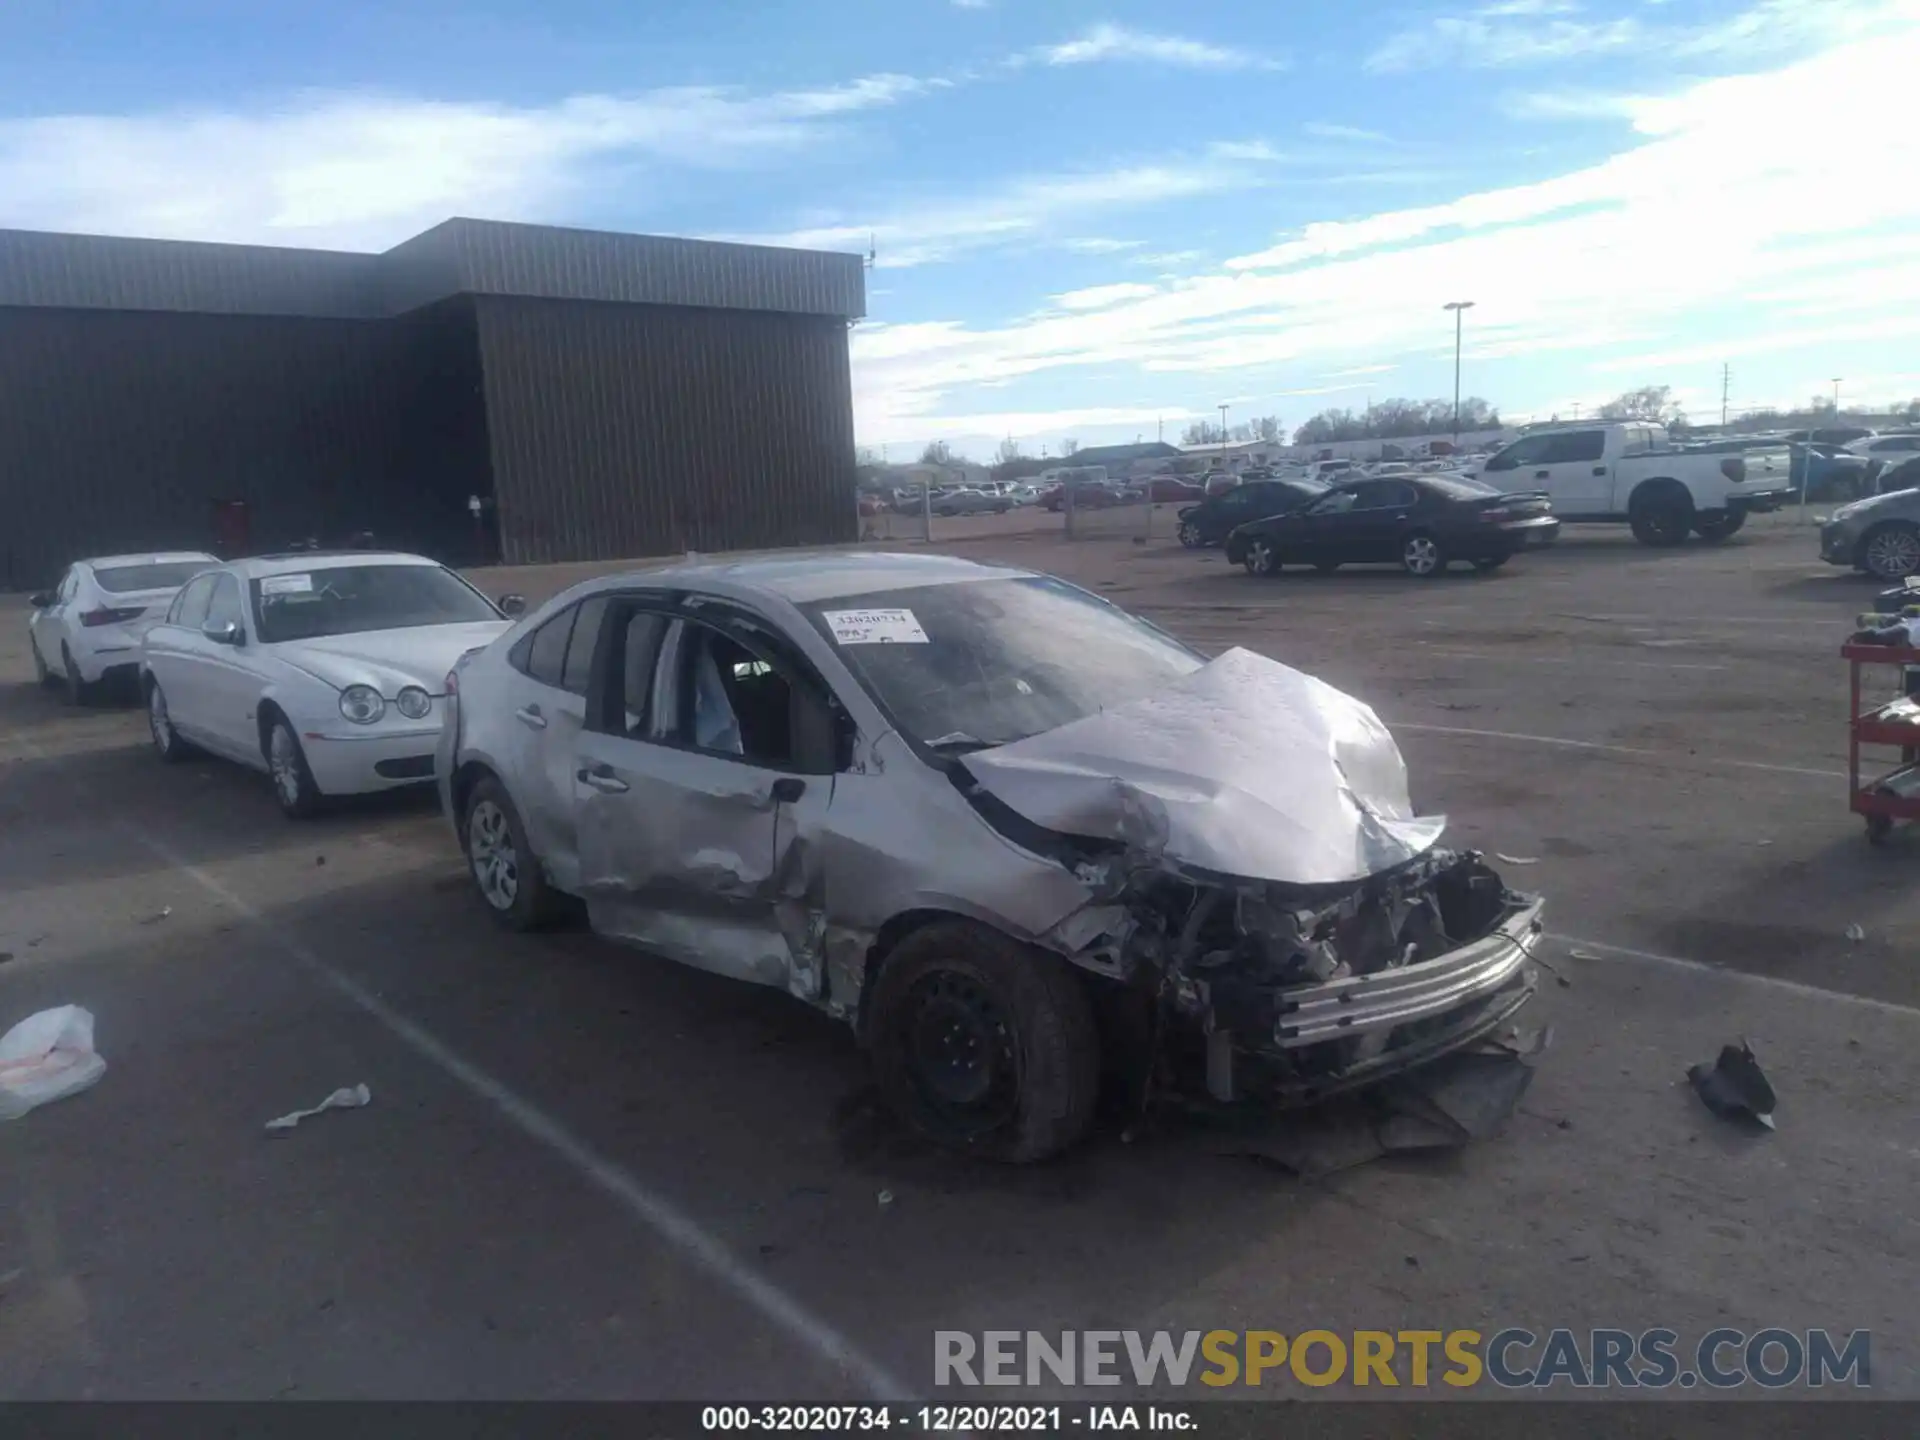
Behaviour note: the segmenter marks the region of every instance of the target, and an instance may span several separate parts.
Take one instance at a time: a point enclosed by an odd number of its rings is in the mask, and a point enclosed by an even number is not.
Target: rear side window
[[[543,624],[517,643],[509,655],[509,663],[537,682],[559,689],[563,680],[568,644],[579,607],[570,607]]]
[[[188,561],[158,562],[147,564],[99,568],[95,572],[95,579],[104,590],[115,593],[125,593],[178,587],[208,566],[209,560],[200,559]]]
[[[572,629],[562,673],[561,687],[582,697],[587,694],[594,654],[608,602],[606,598],[596,596],[583,601],[577,608],[577,616]]]
[[[1605,432],[1597,430],[1558,433],[1550,437],[1546,453],[1541,463],[1573,463],[1599,461],[1603,456]]]
[[[220,626],[228,624],[243,625],[244,619],[238,582],[232,574],[221,574],[215,578],[206,613],[206,624]]]

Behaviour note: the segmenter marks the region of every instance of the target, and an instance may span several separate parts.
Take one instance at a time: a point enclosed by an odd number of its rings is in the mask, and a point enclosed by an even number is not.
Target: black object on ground
[[[1770,1130],[1774,1128],[1775,1094],[1746,1040],[1737,1045],[1725,1045],[1714,1065],[1696,1064],[1688,1069],[1687,1078],[1711,1112],[1729,1120],[1754,1122]]]

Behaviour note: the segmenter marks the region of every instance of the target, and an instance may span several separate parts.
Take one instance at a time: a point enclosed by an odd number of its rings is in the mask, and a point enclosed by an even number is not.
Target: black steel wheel
[[[994,1160],[1021,1164],[1048,1158],[1079,1141],[1092,1123],[1099,1082],[1098,1040],[1089,1000],[1079,976],[1060,957],[1019,943],[987,927],[959,920],[933,924],[911,934],[884,960],[870,1000],[865,1024],[877,1080],[887,1102],[903,1119],[943,1146]]]

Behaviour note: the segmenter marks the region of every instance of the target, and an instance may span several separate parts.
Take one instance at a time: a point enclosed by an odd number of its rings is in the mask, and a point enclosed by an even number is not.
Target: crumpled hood
[[[1445,817],[1413,817],[1404,762],[1394,741],[1370,707],[1312,677],[1238,647],[1154,694],[1007,745],[967,755],[961,762],[982,787],[1025,818],[1062,834],[1113,840],[1178,863],[1238,877],[1307,885],[1353,882],[1412,860],[1436,844],[1446,825]]]
[[[405,686],[418,685],[437,697],[445,692],[445,678],[460,656],[470,649],[486,645],[514,624],[505,619],[387,630],[283,642],[273,648],[280,659],[339,689],[362,684],[374,687],[390,700]]]

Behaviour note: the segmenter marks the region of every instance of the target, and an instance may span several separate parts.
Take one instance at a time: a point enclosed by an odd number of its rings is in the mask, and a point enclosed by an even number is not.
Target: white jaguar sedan
[[[497,605],[453,572],[420,556],[357,551],[334,554],[308,552],[235,561],[203,572],[181,589],[164,619],[145,634],[140,677],[156,752],[167,762],[201,750],[270,774],[281,809],[295,819],[313,814],[325,799],[432,781],[448,672],[460,656],[503,633],[524,602],[510,595]]]

